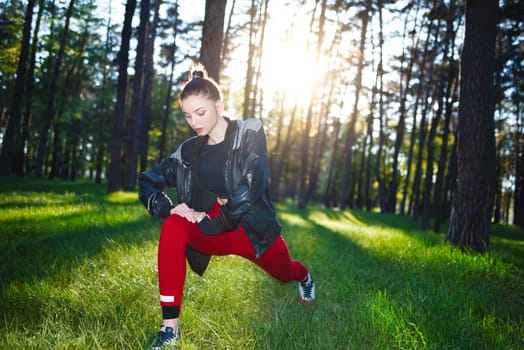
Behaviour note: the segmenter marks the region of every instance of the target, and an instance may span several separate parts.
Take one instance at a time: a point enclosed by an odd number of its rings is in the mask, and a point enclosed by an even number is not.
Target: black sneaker
[[[177,328],[176,333],[175,333],[173,328],[171,327],[162,326],[160,330],[154,343],[150,345],[150,350],[160,350],[171,349],[169,350],[175,349],[176,343],[180,340],[181,336],[180,328]]]
[[[297,283],[299,284],[299,294],[300,296],[299,301],[302,303],[308,304],[313,302],[315,298],[315,286],[314,281],[311,275],[308,273],[306,281]]]

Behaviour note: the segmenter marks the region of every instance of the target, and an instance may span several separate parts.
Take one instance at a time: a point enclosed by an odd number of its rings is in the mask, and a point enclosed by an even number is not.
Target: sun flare
[[[265,95],[273,96],[277,94],[285,97],[284,105],[288,108],[292,107],[295,103],[302,106],[307,106],[311,97],[311,93],[316,84],[321,83],[321,78],[325,70],[323,57],[317,59],[315,49],[308,42],[310,36],[308,24],[296,22],[290,29],[289,17],[281,15],[272,19],[272,24],[267,26],[271,29],[266,36],[263,51],[261,79],[260,83]]]

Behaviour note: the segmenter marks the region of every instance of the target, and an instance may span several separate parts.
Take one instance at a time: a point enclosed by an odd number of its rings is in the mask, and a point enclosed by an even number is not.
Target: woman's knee
[[[178,215],[171,215],[165,219],[162,225],[161,232],[161,239],[163,235],[165,239],[166,235],[172,238],[170,239],[177,238],[181,238],[186,237],[187,240],[188,233],[191,228],[191,223],[186,219]]]
[[[185,226],[188,222],[188,220],[181,216],[174,214],[176,215],[171,215],[164,219],[162,226],[162,230],[167,229],[171,230],[171,229]]]

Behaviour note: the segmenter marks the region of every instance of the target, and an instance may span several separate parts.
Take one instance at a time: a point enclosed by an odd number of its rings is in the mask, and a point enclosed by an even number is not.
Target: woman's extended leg
[[[305,280],[308,274],[307,268],[298,260],[291,259],[288,248],[281,234],[276,241],[271,245],[267,251],[258,258],[250,256],[246,257],[262,268],[275,278],[283,282],[297,281],[301,281]]]

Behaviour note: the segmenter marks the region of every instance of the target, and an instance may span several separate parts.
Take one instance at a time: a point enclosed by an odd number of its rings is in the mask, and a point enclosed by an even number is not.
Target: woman
[[[202,276],[212,255],[225,255],[234,254],[248,259],[262,268],[275,278],[284,282],[299,281],[299,302],[310,303],[315,299],[314,281],[305,266],[297,260],[291,260],[286,244],[281,235],[281,228],[275,217],[275,212],[268,195],[268,165],[266,139],[261,123],[254,118],[243,121],[229,119],[223,116],[224,106],[221,92],[217,84],[207,76],[203,65],[197,65],[192,68],[191,77],[181,92],[180,103],[184,116],[196,135],[188,139],[170,156],[156,167],[141,174],[139,180],[139,198],[151,215],[165,219],[161,229],[158,254],[158,266],[160,301],[163,318],[163,325],[152,348],[156,349],[173,344],[180,338],[179,317],[186,272],[186,258],[192,270]],[[174,205],[168,196],[162,192],[165,186],[176,187],[178,204]]]

